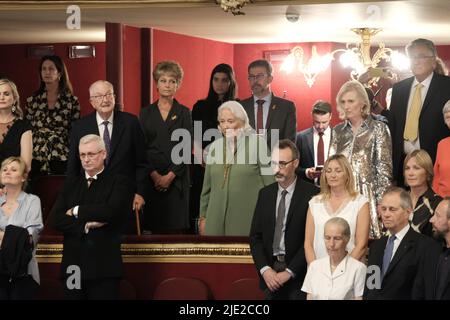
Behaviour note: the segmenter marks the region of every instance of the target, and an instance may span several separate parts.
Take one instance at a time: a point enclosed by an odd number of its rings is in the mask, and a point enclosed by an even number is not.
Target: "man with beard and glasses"
[[[299,153],[294,143],[288,139],[284,139],[274,146],[271,158],[272,167],[275,174],[276,182],[261,189],[259,193],[250,231],[250,248],[257,269],[260,275],[260,286],[269,300],[291,300],[306,299],[305,295],[300,289],[306,273],[307,267],[303,244],[307,210],[309,200],[318,192],[318,188],[302,179],[298,179],[295,172],[299,164]]]
[[[256,130],[258,134],[265,135],[270,147],[279,141],[271,141],[272,134],[274,129],[279,130],[279,139],[288,139],[295,142],[296,134],[296,109],[293,102],[276,96],[271,92],[270,85],[273,80],[273,69],[271,64],[266,60],[255,60],[248,65],[248,79],[252,92],[253,96],[240,102],[248,115],[251,126]]]
[[[450,197],[447,197],[438,204],[430,221],[433,227],[433,236],[438,240],[443,242],[442,250],[436,254],[432,258],[425,261],[421,268],[422,277],[420,282],[416,283],[415,289],[413,292],[413,298],[417,299],[438,300],[450,300]]]

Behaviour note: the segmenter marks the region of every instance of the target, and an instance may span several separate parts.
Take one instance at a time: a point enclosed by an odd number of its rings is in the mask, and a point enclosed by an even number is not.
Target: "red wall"
[[[184,71],[184,78],[181,87],[177,93],[176,98],[179,102],[191,108],[196,101],[206,97],[209,87],[210,73],[215,66],[220,63],[227,63],[233,66],[233,45],[227,43],[209,40],[172,33],[159,30],[153,30],[153,68],[159,62],[165,60],[174,60],[180,63]],[[153,86],[153,93],[152,102],[156,100],[158,96],[155,86]]]
[[[76,43],[78,45],[95,45],[96,54],[95,58],[89,58],[69,59],[68,54],[70,45],[75,43],[61,43],[59,44],[41,44],[44,45],[54,45],[55,50],[55,54],[60,56],[64,61],[66,65],[70,79],[72,83],[75,95],[79,98],[83,115],[92,111],[89,101],[89,94],[88,89],[91,83],[99,79],[105,79],[105,43]],[[39,59],[27,58],[27,52],[28,44],[21,44],[17,45],[0,45],[0,74],[8,77],[17,84],[21,98],[22,108],[27,97],[37,90],[39,85],[39,75],[38,71]]]
[[[137,28],[128,26],[124,26],[123,29],[123,94],[124,110],[131,113],[138,115],[142,106],[141,101],[141,39],[140,28]]]

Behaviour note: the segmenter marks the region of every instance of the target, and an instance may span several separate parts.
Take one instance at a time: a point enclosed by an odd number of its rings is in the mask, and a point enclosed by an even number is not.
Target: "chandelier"
[[[230,12],[234,15],[243,15],[246,14],[240,10],[247,4],[252,2],[252,0],[215,0],[216,3],[220,5],[222,9],[226,12]]]
[[[326,70],[334,59],[336,54],[340,53],[339,59],[342,66],[351,68],[350,77],[354,80],[360,80],[364,77],[368,85],[372,86],[376,85],[381,77],[390,78],[396,77],[394,70],[405,70],[409,68],[409,61],[406,56],[396,51],[386,47],[384,43],[379,43],[377,50],[371,58],[371,38],[382,30],[381,29],[369,28],[355,28],[351,30],[361,37],[361,42],[358,44],[347,44],[345,49],[338,49],[320,56],[317,52],[316,46],[312,46],[311,57],[308,61],[305,61],[303,49],[299,46],[293,48],[282,64],[280,70],[284,71],[287,73],[297,70],[302,73],[309,87],[312,87],[318,74]],[[384,67],[379,65],[384,60]]]

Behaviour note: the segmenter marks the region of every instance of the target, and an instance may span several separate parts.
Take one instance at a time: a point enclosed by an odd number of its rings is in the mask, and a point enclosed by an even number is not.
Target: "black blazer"
[[[304,244],[306,217],[310,199],[319,192],[318,188],[311,184],[301,179],[297,179],[286,222],[285,239],[286,263],[288,268],[296,275],[294,281],[298,283],[299,290],[306,274],[307,266],[304,250]],[[258,198],[254,213],[250,234],[250,248],[260,279],[260,285],[263,290],[267,288],[265,282],[260,274],[260,269],[266,266],[272,266],[273,262],[273,251],[272,247],[275,229],[276,215],[276,203],[279,183],[274,183],[261,189]]]
[[[279,129],[279,139],[289,139],[293,142],[295,142],[296,134],[296,111],[295,104],[291,101],[277,97],[272,94],[271,103],[266,124],[266,128],[268,133],[267,138],[269,144],[271,139],[270,130],[273,129]],[[243,106],[249,118],[249,122],[252,128],[256,129],[255,123],[254,100],[253,96],[240,102]]]
[[[373,242],[370,247],[368,261],[368,273],[366,279],[364,294],[364,299],[375,300],[409,300],[413,298],[413,291],[422,276],[421,265],[434,252],[439,249],[439,245],[432,239],[416,232],[411,227],[401,242],[391,261],[384,277],[381,283],[381,289],[368,288],[368,283],[372,283],[374,274],[370,267],[375,266],[381,276],[384,252],[388,238],[387,235]]]
[[[419,122],[419,132],[420,146],[428,152],[434,162],[436,157],[437,145],[440,140],[450,135],[450,131],[444,122],[443,118],[442,109],[444,105],[450,98],[450,77],[444,76],[434,73],[432,80],[422,107]],[[403,144],[404,140],[403,137],[406,120],[409,96],[414,77],[409,78],[399,82],[393,86],[391,105],[389,113],[389,120],[388,124],[391,133],[393,150],[393,169],[394,179],[403,184],[403,162],[404,152]]]
[[[108,154],[109,162],[104,170],[112,174],[120,174],[128,176],[135,184],[134,191],[145,198],[149,186],[148,171],[148,164],[145,155],[145,147],[144,136],[137,117],[126,112],[114,111],[113,127],[111,139],[111,151],[109,156]],[[96,119],[96,111],[73,123],[70,135],[70,147],[67,174],[74,176],[83,172],[79,156],[79,142],[82,137],[88,134],[93,134],[100,135]]]
[[[84,174],[76,177],[68,177],[65,182],[50,215],[50,223],[57,230],[63,232],[64,236],[63,255],[61,265],[61,277],[65,278],[70,275],[66,273],[68,266],[73,265],[80,266],[82,279],[95,279],[109,277],[122,277],[121,238],[121,230],[133,201],[132,182],[124,175],[113,175],[103,171],[91,184],[89,189]],[[106,222],[107,224],[100,228],[90,230],[86,235],[84,231],[85,224],[90,221]],[[67,210],[79,205],[78,218],[66,215]]]

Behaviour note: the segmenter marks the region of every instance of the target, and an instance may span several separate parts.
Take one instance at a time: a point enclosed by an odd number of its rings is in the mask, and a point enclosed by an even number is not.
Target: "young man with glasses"
[[[271,92],[270,85],[273,79],[273,69],[271,64],[266,60],[256,60],[248,65],[248,76],[249,84],[252,90],[253,96],[240,102],[248,114],[250,125],[260,134],[265,134],[270,147],[279,141],[271,141],[272,134],[271,130],[279,130],[279,139],[289,139],[295,143],[296,131],[296,109],[293,102],[276,96]]]
[[[269,300],[291,300],[306,299],[305,295],[300,289],[306,274],[307,265],[303,246],[304,240],[305,226],[309,200],[318,193],[318,188],[302,179],[297,179],[296,170],[299,164],[299,155],[295,143],[285,138],[273,147],[271,163],[277,182],[265,187],[260,190],[252,222],[250,234],[250,248],[258,272],[260,276],[260,286]]]
[[[443,120],[442,109],[444,105],[450,98],[450,78],[439,74],[435,73],[437,51],[432,41],[425,39],[416,39],[406,46],[406,50],[411,62],[410,67],[414,76],[399,82],[393,86],[388,125],[391,131],[393,151],[393,173],[398,185],[403,185],[403,160],[408,153],[416,149],[423,149],[427,151],[434,162],[436,155],[437,145],[440,140],[450,135],[450,131],[446,126]]]
[[[82,169],[81,162],[79,156],[78,145],[81,138],[88,134],[95,134],[100,136],[105,143],[107,154],[105,161],[105,170],[112,174],[122,174],[127,176],[134,181],[135,185],[133,189],[135,194],[132,209],[140,210],[145,203],[146,191],[149,187],[148,168],[145,152],[145,145],[143,133],[137,117],[129,113],[115,110],[115,99],[114,88],[110,82],[102,80],[98,80],[91,85],[89,89],[90,97],[90,102],[95,111],[79,120],[73,124],[70,136],[70,149],[68,163],[68,175],[79,175]],[[126,229],[134,230],[131,225],[133,220],[133,215],[130,214]]]
[[[133,183],[126,175],[112,174],[105,170],[104,161],[107,157],[107,151],[103,140],[99,135],[90,134],[81,138],[79,144],[79,155],[83,171],[81,175],[68,177],[59,195],[50,215],[51,224],[56,230],[61,231],[64,235],[63,255],[61,265],[61,273],[66,299],[76,300],[119,299],[119,283],[123,273],[121,253],[121,232],[123,223],[127,215],[127,210],[132,204],[134,195],[132,187]]]

